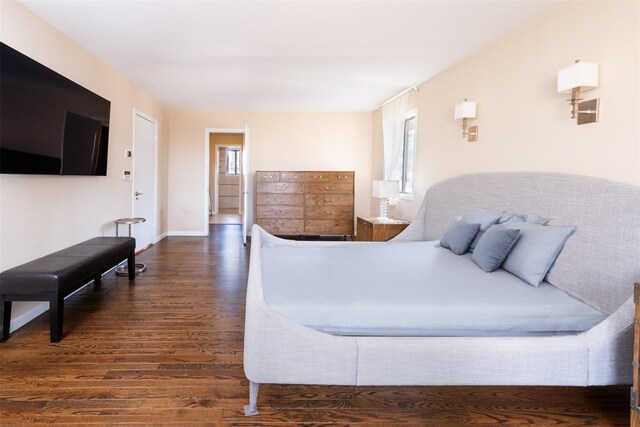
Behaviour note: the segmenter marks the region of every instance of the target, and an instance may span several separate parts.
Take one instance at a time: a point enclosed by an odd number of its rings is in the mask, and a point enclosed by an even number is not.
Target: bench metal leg
[[[64,302],[64,297],[61,295],[55,295],[50,298],[50,340],[52,343],[56,343],[60,341],[62,337],[63,333],[63,324]]]
[[[259,383],[251,381],[249,383],[249,404],[244,406],[244,412],[245,416],[251,416],[258,415],[257,404],[258,395],[259,389]]]
[[[4,342],[9,338],[10,330],[10,321],[11,317],[12,301],[6,301],[5,296],[0,296],[0,319],[1,325],[0,329],[1,333],[0,338],[0,342]]]

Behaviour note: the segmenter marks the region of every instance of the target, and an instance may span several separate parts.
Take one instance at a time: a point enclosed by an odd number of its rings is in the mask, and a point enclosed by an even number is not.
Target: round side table
[[[132,237],[132,225],[139,223],[146,222],[146,218],[123,218],[115,220],[116,228],[116,237],[119,237],[119,225],[128,225],[128,237]],[[116,267],[115,273],[119,276],[128,276],[128,267],[126,262]],[[135,263],[135,274],[137,275],[143,272],[147,269],[146,265],[141,263]]]

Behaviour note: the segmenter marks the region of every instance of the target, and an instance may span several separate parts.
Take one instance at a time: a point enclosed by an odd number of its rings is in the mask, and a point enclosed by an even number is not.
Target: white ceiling
[[[92,1],[22,0],[23,4],[162,102],[176,108],[228,111],[372,111],[382,102],[405,88],[424,81],[500,38],[557,5],[558,1],[276,1]]]

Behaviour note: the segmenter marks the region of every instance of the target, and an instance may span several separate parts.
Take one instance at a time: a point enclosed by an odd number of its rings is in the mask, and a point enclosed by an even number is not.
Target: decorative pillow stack
[[[550,219],[535,215],[511,211],[497,212],[474,208],[467,211],[462,219],[453,224],[441,240],[441,245],[459,255],[472,251],[472,259],[483,271],[491,272],[501,267],[533,286],[537,287],[543,280],[569,238],[575,231],[577,227],[567,226],[546,226]]]

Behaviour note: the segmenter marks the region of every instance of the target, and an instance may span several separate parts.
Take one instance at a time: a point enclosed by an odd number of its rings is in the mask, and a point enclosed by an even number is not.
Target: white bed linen
[[[405,242],[401,243],[356,243],[331,247],[322,246],[262,247],[262,270],[264,298],[268,306],[293,321],[320,331],[344,335],[408,336],[530,336],[574,333],[590,329],[605,318],[604,314],[546,282],[535,288],[504,270],[486,273],[474,264],[469,255],[457,256],[450,251],[436,246],[436,242]]]

